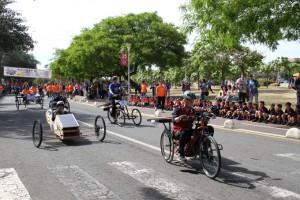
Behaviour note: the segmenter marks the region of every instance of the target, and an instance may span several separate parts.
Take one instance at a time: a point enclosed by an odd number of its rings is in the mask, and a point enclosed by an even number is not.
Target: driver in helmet
[[[56,115],[60,115],[67,114],[69,113],[64,109],[64,102],[62,101],[58,101],[56,105],[57,109],[53,112],[52,118],[52,122],[53,120],[54,122]]]
[[[196,113],[193,107],[193,102],[196,97],[194,93],[188,90],[183,93],[183,100],[182,105],[174,109],[173,114],[172,112],[174,134],[176,139],[179,139],[180,144],[179,149],[179,156],[177,160],[181,161],[185,161],[187,160],[185,157],[184,153],[184,149],[185,145],[189,142],[193,133],[193,121],[194,121],[196,117]]]
[[[115,118],[116,106],[115,100],[119,100],[120,99],[120,95],[122,91],[121,91],[122,89],[124,93],[127,94],[127,91],[122,87],[120,83],[118,83],[118,78],[117,76],[113,76],[112,78],[112,82],[109,86],[109,98],[111,102],[112,107],[112,111],[111,116]]]

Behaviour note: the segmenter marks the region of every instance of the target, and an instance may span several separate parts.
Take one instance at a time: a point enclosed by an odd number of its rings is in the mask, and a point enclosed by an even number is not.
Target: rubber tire
[[[221,156],[219,148],[217,143],[215,139],[211,136],[207,136],[202,143],[201,141],[200,144],[200,150],[199,157],[203,170],[207,177],[213,179],[218,176],[219,173],[221,168]],[[217,167],[215,171],[213,172],[209,172],[208,169],[207,169],[204,161],[208,159],[204,159],[204,152],[208,150],[203,150],[203,145],[205,141],[210,141],[210,150],[212,145],[213,145],[215,149],[214,152],[216,155],[213,154],[213,156],[218,158],[217,162],[216,160]],[[211,152],[211,150],[209,153],[210,157]]]
[[[35,147],[39,148],[42,142],[43,138],[43,132],[42,125],[40,120],[35,120],[34,123],[32,131],[32,135],[33,141]],[[38,139],[36,138],[36,134],[38,135]]]
[[[162,155],[166,161],[166,162],[170,163],[173,159],[174,155],[174,144],[173,139],[170,132],[166,131],[163,131],[161,135],[160,143],[161,151]],[[165,139],[168,143],[167,147],[169,148],[169,153],[168,155],[165,151],[166,144],[165,146]]]
[[[16,106],[17,110],[19,110],[20,104],[19,99],[17,99],[16,102]]]
[[[95,132],[95,134],[98,140],[102,142],[105,138],[106,134],[106,125],[103,117],[99,115],[97,116],[96,116],[94,124]],[[103,132],[103,134],[99,134],[99,132]],[[99,126],[99,130],[98,128]]]
[[[40,99],[40,103],[41,109],[43,109],[44,101],[43,99]]]
[[[115,118],[114,118],[111,116],[110,115],[112,111],[112,107],[111,106],[107,112],[107,116],[110,122],[110,123],[115,124],[116,122]]]
[[[133,109],[131,113],[131,118],[134,124],[136,125],[140,125],[142,121],[142,116],[139,110],[137,109]],[[134,111],[135,113],[135,115],[139,115],[140,118],[139,121],[136,121],[136,118],[134,118]],[[136,110],[137,112],[135,112]]]
[[[116,119],[116,123],[121,127],[123,127],[125,124],[125,120],[126,120],[124,111],[119,109],[117,109],[116,112],[117,116]]]
[[[70,105],[68,101],[64,104],[66,104],[68,109],[67,110],[68,113],[70,113]]]

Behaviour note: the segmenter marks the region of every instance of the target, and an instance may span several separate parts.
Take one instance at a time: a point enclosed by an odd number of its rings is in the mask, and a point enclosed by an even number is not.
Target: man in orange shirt
[[[27,96],[30,95],[31,91],[30,93],[29,86],[27,86],[22,90],[23,98],[23,102],[27,102]]]
[[[2,95],[4,88],[1,83],[0,86],[0,96],[2,96]]]
[[[165,98],[166,98],[167,90],[163,80],[161,80],[159,86],[156,87],[156,91],[157,99],[158,106],[157,107],[163,110],[161,111],[164,112]]]
[[[146,80],[142,80],[141,89],[141,96],[143,99],[146,95],[147,91],[147,85],[145,81]]]

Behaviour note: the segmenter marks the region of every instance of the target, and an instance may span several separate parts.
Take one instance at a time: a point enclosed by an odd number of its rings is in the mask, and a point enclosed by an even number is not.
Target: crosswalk
[[[125,161],[107,163],[109,166],[143,185],[147,188],[150,188],[160,194],[166,199],[171,199],[188,200],[199,199],[199,188],[194,189],[182,182],[138,162],[126,161]],[[92,176],[77,165],[58,165],[56,166],[48,167],[49,173],[56,178],[64,189],[66,191],[74,196],[74,199],[79,200],[101,199],[116,200],[127,199],[125,196],[118,196],[117,189],[111,189]],[[30,195],[14,168],[7,168],[3,169],[0,169],[0,200],[31,200]],[[255,186],[255,190],[258,192],[275,199],[283,199],[287,198],[292,199],[300,199],[300,195],[290,191],[274,186],[268,186],[268,184],[257,181],[254,179],[252,180],[241,173],[232,173],[223,169],[221,173],[230,176],[240,177],[242,179],[249,179],[248,182]],[[201,199],[214,200],[222,199],[223,198],[213,196],[212,194],[208,194],[201,190]],[[43,199],[42,197],[37,199]]]

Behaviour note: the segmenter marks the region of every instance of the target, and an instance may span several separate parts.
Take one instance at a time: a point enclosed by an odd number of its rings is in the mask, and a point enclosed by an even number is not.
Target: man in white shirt
[[[239,101],[242,101],[244,103],[246,99],[247,85],[247,80],[245,79],[245,75],[246,74],[242,73],[241,78],[239,78],[236,82],[236,86],[239,92]]]

